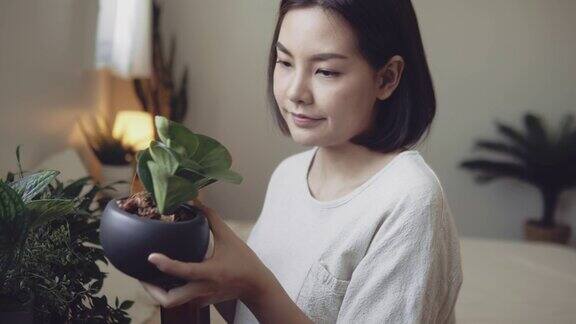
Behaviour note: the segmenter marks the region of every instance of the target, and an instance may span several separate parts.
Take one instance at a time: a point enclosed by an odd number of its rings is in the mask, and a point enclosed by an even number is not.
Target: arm
[[[342,323],[358,322],[371,323],[453,323],[453,309],[462,280],[458,239],[450,213],[444,209],[441,192],[415,190],[400,202],[397,209],[387,217],[374,237],[366,254],[354,270],[340,309],[337,322]]]
[[[232,300],[225,301],[218,303],[214,304],[215,308],[224,319],[227,323],[233,323],[234,321],[235,315],[235,311],[237,302],[236,298]]]
[[[173,260],[161,254],[154,253],[149,256],[148,260],[156,266],[162,272],[188,280],[188,284],[165,291],[161,288],[142,282],[148,292],[165,308],[170,308],[189,302],[201,306],[220,303],[223,301],[240,300],[245,304],[261,323],[312,323],[289,297],[273,274],[262,262],[258,257],[220,218],[214,210],[198,203],[198,207],[203,209],[209,222],[214,238],[214,252],[211,258],[199,263],[189,263]],[[231,319],[224,306],[221,313],[227,320]]]
[[[273,280],[261,288],[260,292],[257,292],[252,296],[243,299],[243,303],[248,307],[260,323],[297,324],[308,324],[313,323],[295,303],[291,299],[277,280],[272,276]]]

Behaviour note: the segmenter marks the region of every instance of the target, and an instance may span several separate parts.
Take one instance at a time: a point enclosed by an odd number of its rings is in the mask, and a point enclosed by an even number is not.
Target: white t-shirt
[[[367,181],[346,195],[331,201],[318,201],[310,194],[307,178],[309,169],[318,147],[290,156],[281,162],[274,171],[269,182],[262,211],[248,239],[248,244],[276,277],[292,300],[316,323],[455,323],[454,307],[463,280],[458,235],[449,207],[438,178],[416,149],[401,152]],[[238,301],[234,323],[257,323],[256,319],[245,305]]]

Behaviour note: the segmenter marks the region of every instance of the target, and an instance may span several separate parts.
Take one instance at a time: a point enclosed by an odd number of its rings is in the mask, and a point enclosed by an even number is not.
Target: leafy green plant
[[[110,188],[96,186],[89,177],[82,178],[65,185],[57,179],[59,172],[54,170],[43,170],[27,174],[22,171],[18,147],[16,151],[19,170],[18,174],[8,173],[5,179],[0,179],[0,310],[13,308],[31,297],[34,297],[34,313],[37,321],[41,323],[62,323],[66,322],[99,323],[126,323],[130,321],[125,311],[132,306],[133,301],[120,301],[116,298],[114,306],[108,305],[107,297],[98,295],[106,276],[95,263],[99,260],[108,264],[100,245],[98,235],[99,219],[104,203],[96,198],[99,191]]]
[[[525,133],[517,130],[500,122],[496,122],[499,133],[505,137],[506,141],[480,140],[476,142],[475,148],[498,153],[510,159],[506,161],[496,161],[485,158],[468,160],[461,162],[460,167],[480,173],[476,178],[476,182],[483,184],[499,178],[511,178],[519,180],[535,187],[540,191],[543,198],[543,214],[537,225],[544,227],[550,227],[555,225],[554,216],[559,196],[563,192],[576,186],[576,129],[574,129],[574,116],[570,114],[564,116],[558,134],[553,134],[546,128],[542,119],[534,114],[528,113],[524,115]]]
[[[99,115],[96,119],[93,115],[89,117],[91,127],[87,127],[82,119],[79,120],[80,129],[90,148],[102,164],[109,165],[129,165],[135,153],[133,149],[122,141],[122,135],[119,139],[113,136],[112,123],[110,119]]]
[[[197,197],[199,189],[220,180],[238,184],[242,182],[242,177],[230,169],[232,161],[230,153],[224,146],[214,139],[204,135],[193,133],[181,124],[169,120],[161,116],[155,116],[155,123],[156,129],[160,141],[152,141],[148,149],[137,152],[137,169],[138,175],[147,192],[151,194],[160,213],[165,214],[171,213],[183,203]]]
[[[133,79],[133,87],[144,111],[150,112],[153,116],[157,115],[161,115],[177,122],[182,122],[187,113],[188,105],[188,96],[187,92],[188,82],[188,67],[185,66],[178,83],[174,75],[174,67],[176,48],[176,41],[174,37],[171,38],[168,56],[168,60],[165,59],[162,36],[160,29],[161,6],[158,1],[154,0],[152,4],[153,13],[152,26],[152,75],[148,79]]]

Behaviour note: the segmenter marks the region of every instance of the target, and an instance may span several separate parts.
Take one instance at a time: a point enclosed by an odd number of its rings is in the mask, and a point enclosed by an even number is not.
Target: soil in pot
[[[120,208],[125,211],[143,218],[159,220],[167,222],[179,222],[191,220],[196,216],[190,209],[179,207],[173,214],[165,215],[160,214],[157,207],[155,205],[151,194],[145,191],[143,191],[131,195],[131,196],[118,200],[117,203]]]

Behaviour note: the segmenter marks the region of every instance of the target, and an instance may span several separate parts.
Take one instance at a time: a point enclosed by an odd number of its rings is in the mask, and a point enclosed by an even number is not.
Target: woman
[[[269,72],[269,95],[280,129],[297,143],[314,148],[287,158],[276,167],[269,182],[262,212],[246,245],[223,222],[214,209],[200,205],[207,213],[215,239],[214,255],[202,263],[182,263],[158,254],[151,254],[149,260],[162,271],[190,280],[187,285],[167,291],[144,283],[149,293],[167,308],[191,301],[200,305],[214,304],[228,322],[243,323],[454,323],[454,307],[462,281],[460,254],[456,228],[439,180],[416,150],[411,150],[428,130],[435,114],[435,96],[413,7],[409,0],[282,0],[271,50]]]

